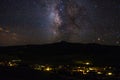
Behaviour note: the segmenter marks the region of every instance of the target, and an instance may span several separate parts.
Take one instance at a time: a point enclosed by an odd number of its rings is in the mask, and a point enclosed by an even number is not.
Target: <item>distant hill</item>
[[[16,46],[0,47],[0,54],[9,54],[7,53],[11,54],[15,54],[22,53],[26,54],[30,53],[28,54],[33,53],[37,53],[41,54],[39,53],[43,52],[45,53],[40,55],[46,55],[44,54],[51,55],[57,55],[66,54],[64,55],[69,54],[79,54],[83,52],[83,53],[90,54],[90,53],[93,54],[99,54],[97,55],[102,54],[115,54],[119,53],[120,55],[120,46],[111,46],[96,44],[88,44],[72,43],[64,42],[61,42],[57,43],[50,44],[38,45],[30,45]],[[52,52],[51,53],[51,54],[48,53]]]
[[[62,61],[66,60],[83,59],[90,59],[95,60],[100,62],[104,62],[105,61],[111,63],[118,63],[120,60],[120,46],[110,46],[95,44],[83,44],[63,42],[59,42],[59,43],[50,44],[38,45],[33,45],[17,46],[1,47],[0,48],[0,55],[17,55],[17,56],[22,58],[24,59],[39,60],[37,61],[42,60],[64,60]]]

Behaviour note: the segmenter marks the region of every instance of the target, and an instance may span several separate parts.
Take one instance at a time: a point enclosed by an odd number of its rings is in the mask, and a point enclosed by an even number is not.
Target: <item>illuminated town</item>
[[[70,77],[71,75],[71,78],[85,76],[85,77],[88,76],[93,76],[95,78],[96,75],[98,79],[98,80],[100,79],[104,80],[112,78],[112,80],[115,76],[115,79],[120,79],[120,68],[117,68],[113,66],[95,66],[91,61],[87,62],[89,61],[85,62],[87,61],[76,61],[76,63],[74,64],[62,64],[64,65],[60,64],[59,65],[57,64],[58,65],[48,64],[26,64],[29,66],[26,68],[29,68],[35,71],[48,73],[53,74],[58,74],[62,76],[65,75],[63,76],[68,76]],[[17,60],[3,61],[0,62],[0,66],[12,68],[14,68],[18,67],[23,64],[23,61],[20,59]]]

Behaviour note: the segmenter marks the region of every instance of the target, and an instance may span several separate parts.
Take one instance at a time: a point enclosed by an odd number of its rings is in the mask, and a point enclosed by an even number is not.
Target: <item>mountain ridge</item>
[[[31,53],[35,51],[36,53],[38,50],[38,53],[43,52],[51,52],[56,53],[54,52],[58,53],[62,52],[64,54],[66,51],[69,55],[69,51],[70,53],[72,52],[76,52],[80,53],[81,52],[86,53],[84,52],[91,53],[96,53],[94,52],[99,53],[103,53],[103,52],[105,53],[106,51],[106,55],[108,53],[113,53],[117,52],[115,53],[120,53],[120,46],[110,46],[106,45],[94,44],[91,43],[91,44],[74,43],[64,42],[60,42],[51,44],[37,45],[28,45],[14,46],[0,47],[0,53],[4,52],[5,53],[10,53],[14,52],[12,53],[19,51],[17,52],[22,51],[24,52],[25,50],[25,53]]]
[[[44,61],[42,62],[47,61],[54,61],[52,62],[57,61],[55,62],[60,61],[69,61],[78,59],[78,60],[83,58],[84,59],[93,59],[95,61],[104,62],[104,61],[111,63],[111,62],[117,64],[120,60],[120,47],[118,46],[108,46],[96,44],[82,44],[72,43],[61,42],[57,43],[41,45],[33,45],[17,46],[1,47],[0,50],[0,55],[17,56],[20,58],[24,59],[28,61],[34,61],[34,60],[39,62]]]

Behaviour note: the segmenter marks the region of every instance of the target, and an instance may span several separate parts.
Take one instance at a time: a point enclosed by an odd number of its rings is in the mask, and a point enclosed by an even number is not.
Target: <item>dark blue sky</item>
[[[0,3],[0,45],[18,45],[35,44],[54,43],[54,42],[63,41],[75,42],[84,43],[96,43],[112,45],[120,45],[120,0],[1,0]]]

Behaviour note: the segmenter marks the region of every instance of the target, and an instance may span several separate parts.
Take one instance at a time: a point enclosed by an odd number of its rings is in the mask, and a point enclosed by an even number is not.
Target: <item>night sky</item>
[[[0,0],[0,46],[16,45],[37,44],[42,44],[58,42],[63,41],[82,43],[95,43],[111,45],[120,45],[120,0]]]

